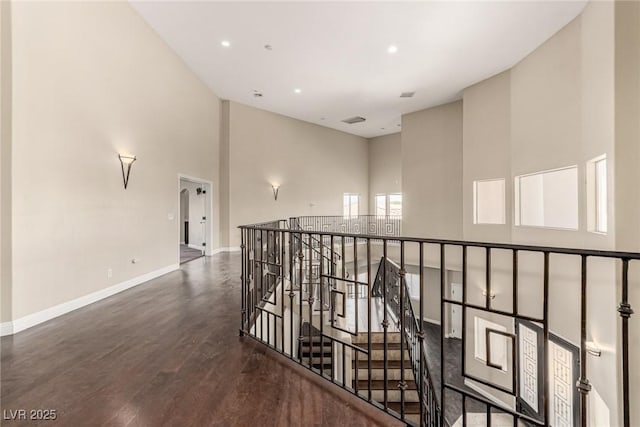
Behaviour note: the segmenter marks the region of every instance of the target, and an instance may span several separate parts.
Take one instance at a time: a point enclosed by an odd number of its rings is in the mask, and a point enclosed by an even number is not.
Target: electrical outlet
[[[107,271],[107,278],[112,278],[113,274],[113,272],[111,268],[108,268]]]

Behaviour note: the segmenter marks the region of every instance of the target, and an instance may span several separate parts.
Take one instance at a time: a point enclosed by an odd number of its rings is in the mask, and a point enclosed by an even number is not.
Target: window
[[[473,195],[474,199],[473,221],[474,224],[505,224],[505,179],[496,179],[477,181],[473,181]]]
[[[388,197],[388,208],[389,216],[393,216],[400,217],[402,216],[402,194],[390,194]]]
[[[592,232],[603,233],[607,233],[607,175],[606,156],[604,155],[587,162],[587,193],[588,213],[587,218],[588,226],[588,230]]]
[[[386,195],[382,194],[383,195],[376,195],[375,198],[375,211],[376,217],[380,218],[384,218],[386,215]]]
[[[398,193],[384,195],[386,194],[380,194],[375,196],[375,213],[378,218],[383,218],[387,216],[402,217],[402,194]]]
[[[358,217],[359,213],[359,198],[360,198],[359,194],[355,194],[345,193],[343,199],[343,208],[344,218],[353,218]]]
[[[565,168],[515,177],[515,205],[516,211],[515,220],[516,225],[578,230],[578,174],[577,165]]]

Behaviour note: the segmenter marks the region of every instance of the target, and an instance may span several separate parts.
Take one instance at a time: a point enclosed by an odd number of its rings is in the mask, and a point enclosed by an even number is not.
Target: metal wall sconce
[[[131,168],[132,164],[136,161],[136,156],[128,156],[120,154],[118,156],[121,163],[122,174],[123,178],[124,188],[127,189],[129,178]],[[126,166],[126,173],[125,170],[125,164]]]
[[[495,299],[496,295],[494,292],[491,292],[490,297],[491,299]],[[485,298],[487,296],[487,292],[486,289],[483,289],[482,294]]]
[[[278,201],[277,200],[278,194],[280,185],[278,184],[272,184],[272,188],[274,196],[274,200]]]
[[[587,353],[593,356],[597,357],[601,357],[602,352],[601,349],[593,342],[590,341],[586,342],[586,349]]]

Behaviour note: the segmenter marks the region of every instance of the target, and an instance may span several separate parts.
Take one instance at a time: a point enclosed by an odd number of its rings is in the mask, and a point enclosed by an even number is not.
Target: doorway
[[[210,190],[211,186],[209,182],[195,178],[183,176],[179,176],[179,213],[178,217],[179,237],[179,256],[180,264],[200,258],[204,256],[210,243],[210,200]]]

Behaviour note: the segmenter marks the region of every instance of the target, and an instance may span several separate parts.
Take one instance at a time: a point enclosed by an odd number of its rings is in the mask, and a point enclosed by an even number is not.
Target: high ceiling
[[[133,7],[219,97],[365,137],[371,137],[398,132],[402,114],[442,104],[460,98],[462,89],[511,67],[578,15],[586,5],[586,1],[475,1],[384,2],[271,2],[131,1]],[[347,125],[341,120],[361,115],[367,121]],[[416,92],[412,98],[400,98],[401,92]]]

